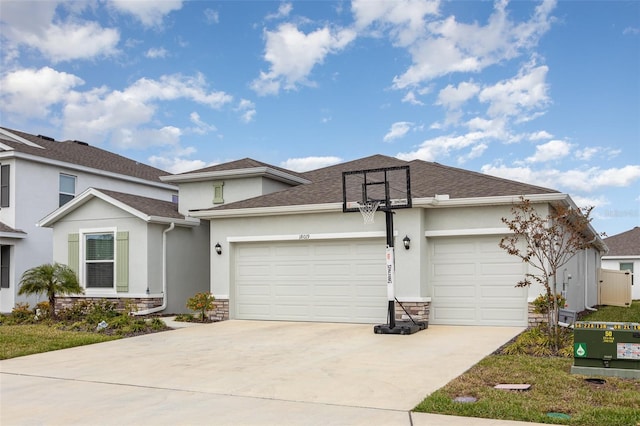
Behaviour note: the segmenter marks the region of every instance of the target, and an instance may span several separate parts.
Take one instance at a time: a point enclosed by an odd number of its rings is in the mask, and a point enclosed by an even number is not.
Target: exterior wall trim
[[[457,236],[487,235],[497,235],[508,234],[512,232],[508,228],[504,227],[505,228],[488,228],[466,229],[442,230],[425,231],[425,237],[434,237]]]
[[[369,232],[328,233],[308,234],[295,234],[273,235],[242,236],[228,237],[226,241],[230,243],[247,242],[278,241],[296,241],[300,240],[304,241],[311,240],[324,240],[347,239],[370,238],[384,238],[387,234],[383,231],[371,231]],[[397,236],[397,230],[393,233]]]

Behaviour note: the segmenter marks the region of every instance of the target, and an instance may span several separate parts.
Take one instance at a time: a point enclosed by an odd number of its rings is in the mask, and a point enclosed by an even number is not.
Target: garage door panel
[[[446,321],[450,324],[460,324],[466,321],[474,321],[476,317],[476,309],[472,307],[444,306],[430,309],[430,320],[434,320],[437,322],[442,322]]]
[[[476,265],[473,263],[442,263],[440,264],[433,265],[432,271],[435,278],[442,277],[455,277],[470,276],[474,276],[476,272]]]
[[[373,323],[385,321],[386,315],[385,245],[381,238],[377,240],[251,243],[240,243],[235,250],[234,317],[241,319],[268,319]],[[271,246],[271,250],[264,250],[264,246]],[[249,249],[255,245],[260,249]]]
[[[466,298],[475,300],[476,296],[476,288],[471,285],[442,285],[434,287],[433,292],[433,297],[443,300],[449,298],[453,300],[463,300]]]
[[[496,320],[503,321],[505,320],[505,318],[515,322],[520,321],[527,318],[523,318],[522,311],[521,309],[497,308],[480,308],[481,319],[487,321],[485,320],[498,321]]]
[[[503,277],[507,275],[511,275],[515,277],[521,277],[523,273],[524,268],[522,262],[514,263],[498,262],[493,263],[480,263],[480,270],[481,274],[485,276],[490,275],[499,276]]]
[[[454,253],[458,255],[471,254],[476,252],[474,242],[448,241],[441,241],[437,244],[432,245],[432,252],[433,256],[438,256],[452,254]]]
[[[518,258],[509,255],[497,245],[501,238],[494,236],[470,236],[468,237],[446,237],[429,239],[431,257],[427,259],[430,273],[429,280],[432,298],[430,316],[430,321],[435,324],[449,324],[526,326],[527,320],[526,289],[515,287],[516,283],[521,280],[526,267]]]

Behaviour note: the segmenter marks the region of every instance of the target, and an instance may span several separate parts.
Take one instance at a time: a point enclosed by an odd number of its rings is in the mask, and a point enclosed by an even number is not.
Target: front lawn
[[[67,331],[58,329],[50,325],[36,324],[31,324],[27,325],[0,325],[0,359],[6,359],[38,353],[51,351],[102,342],[120,338],[119,336],[102,334],[104,333],[87,332]]]
[[[462,416],[584,426],[640,426],[640,380],[603,377],[604,383],[594,383],[585,376],[570,374],[573,357],[548,357],[525,355],[505,355],[509,351],[507,346],[498,353],[488,356],[465,373],[429,396],[416,407],[414,411]],[[602,307],[598,311],[584,317],[582,321],[631,322],[640,322],[640,301],[635,301],[630,308]],[[531,384],[530,390],[524,391],[494,389],[496,384]],[[454,400],[461,397],[473,397],[477,402],[459,402]]]
[[[126,312],[117,312],[115,304],[105,301],[81,301],[68,308],[60,310],[55,319],[47,318],[48,306],[44,301],[40,308],[31,308],[25,304],[18,304],[9,315],[0,315],[0,359],[4,359],[102,342],[130,336],[151,333],[169,329],[161,319],[155,317],[147,318],[133,316]]]

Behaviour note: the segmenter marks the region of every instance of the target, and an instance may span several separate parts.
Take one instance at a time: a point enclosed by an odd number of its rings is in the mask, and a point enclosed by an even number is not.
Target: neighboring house
[[[209,285],[209,222],[186,217],[178,213],[176,203],[100,189],[90,188],[40,221],[40,226],[54,228],[53,248],[55,261],[69,265],[76,272],[85,291],[83,298],[108,299],[124,308],[126,303],[135,304],[138,314],[159,312],[178,313],[187,311],[185,304],[188,298],[199,292],[207,292]],[[77,297],[60,298],[61,305],[72,303]]]
[[[630,230],[604,239],[609,251],[603,256],[601,261],[603,269],[619,270],[623,271],[627,270],[634,274],[635,271],[640,271],[640,227],[637,226]],[[632,299],[636,300],[640,299],[640,286],[636,278],[632,275]]]
[[[220,319],[282,320],[369,323],[386,323],[387,301],[385,269],[385,222],[383,213],[378,213],[374,225],[364,225],[360,214],[345,214],[342,210],[342,172],[385,167],[410,166],[413,208],[394,211],[396,241],[410,237],[410,249],[396,249],[396,297],[410,311],[434,324],[527,326],[529,319],[530,302],[543,292],[542,287],[520,288],[514,287],[527,271],[527,265],[498,247],[501,237],[509,232],[500,219],[511,215],[510,208],[522,195],[531,200],[543,216],[555,205],[576,207],[570,197],[557,191],[419,160],[407,162],[394,158],[377,155],[305,173],[295,173],[249,159],[161,179],[180,186],[180,213],[210,221],[210,242],[220,248],[219,253],[212,249],[210,258],[211,290],[218,303],[214,316]],[[558,289],[566,292],[569,309],[579,311],[597,304],[597,271],[604,245],[594,230],[589,230],[598,248],[581,251],[563,269]],[[400,318],[403,313],[398,305],[395,311]]]
[[[38,221],[89,188],[94,187],[148,197],[169,202],[177,196],[177,186],[162,182],[159,177],[167,173],[157,169],[78,141],[59,142],[45,136],[38,136],[0,127],[0,312],[10,312],[17,302],[29,302],[32,306],[38,300],[17,295],[20,278],[27,269],[45,263],[50,263],[53,258],[52,230],[37,226]]]

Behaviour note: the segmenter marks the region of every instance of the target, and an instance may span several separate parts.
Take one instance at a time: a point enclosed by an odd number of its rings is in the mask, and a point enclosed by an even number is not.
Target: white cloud
[[[332,156],[309,156],[311,157],[296,158],[292,158],[285,161],[280,164],[281,167],[294,171],[303,172],[333,165],[342,162],[343,158]]]
[[[252,121],[257,113],[255,107],[254,103],[246,99],[241,99],[237,106],[234,110],[241,114],[241,119],[244,123],[248,123]]]
[[[296,89],[298,85],[314,85],[307,78],[315,65],[323,63],[326,56],[344,49],[355,37],[355,32],[347,29],[337,30],[326,27],[321,28],[307,34],[303,33],[294,24],[286,23],[279,26],[276,31],[265,31],[266,43],[264,58],[270,65],[270,70],[266,72],[260,72],[260,76],[251,83],[252,89],[261,95],[277,94],[281,88],[288,90]]]
[[[119,12],[132,15],[142,23],[146,27],[155,27],[159,26],[163,23],[164,17],[174,11],[182,8],[182,0],[133,1],[129,0],[110,0],[109,5]]]
[[[416,98],[416,97],[413,91],[410,91],[403,97],[402,102],[405,103],[409,103],[413,105],[424,105],[424,103]]]
[[[146,57],[152,59],[160,58],[164,58],[168,56],[169,52],[165,49],[161,47],[162,48],[150,48],[145,54]]]
[[[549,29],[553,19],[550,15],[555,6],[555,0],[547,0],[537,6],[530,20],[520,23],[515,23],[510,19],[506,10],[507,1],[496,1],[493,12],[484,27],[477,23],[467,24],[458,22],[454,16],[432,21],[427,24],[427,36],[423,37],[407,38],[407,44],[413,63],[403,74],[395,77],[393,81],[394,87],[399,89],[416,85],[453,72],[478,72],[487,67],[506,59],[513,59],[536,44],[542,35]],[[377,14],[372,20],[388,21]],[[361,19],[362,23],[368,23],[367,19]],[[396,31],[400,31],[399,27],[394,27]]]
[[[0,80],[0,110],[13,114],[32,117],[45,118],[49,115],[51,106],[65,102],[71,90],[76,87],[84,84],[83,80],[75,75],[57,71],[48,67],[38,69],[22,69],[5,74]]]
[[[176,143],[166,136],[176,134],[165,130],[159,135],[152,136],[144,134],[147,125],[153,122],[159,102],[173,101],[181,99],[189,100],[216,109],[232,101],[232,97],[223,92],[208,91],[202,74],[191,77],[176,74],[163,76],[156,80],[142,78],[123,90],[111,90],[106,87],[95,88],[85,92],[69,92],[63,111],[64,133],[83,140],[103,140],[111,136],[111,141],[123,148],[155,146]]]
[[[149,164],[155,167],[174,174],[182,173],[207,167],[207,164],[201,160],[193,160],[177,157],[150,156],[148,159]]]
[[[425,34],[425,16],[437,16],[440,0],[406,0],[384,1],[354,0],[351,5],[355,20],[355,24],[359,31],[363,31],[368,28],[374,32],[389,31],[396,45],[407,47]]]
[[[585,169],[577,169],[562,171],[555,169],[549,169],[535,170],[526,166],[510,167],[502,165],[485,165],[480,169],[483,173],[509,179],[550,188],[584,192],[589,193],[606,187],[628,187],[640,179],[640,166],[632,165],[617,168],[603,169],[596,167]]]
[[[545,162],[558,160],[567,156],[571,152],[572,145],[565,141],[557,140],[551,140],[549,142],[536,146],[536,151],[534,155],[526,159],[527,162]]]
[[[215,10],[208,8],[204,10],[205,20],[208,24],[215,24],[219,23],[219,12]]]
[[[217,128],[213,125],[211,125],[201,120],[200,115],[196,112],[192,112],[190,115],[190,121],[196,126],[190,129],[190,131],[196,134],[203,135],[208,133],[217,131]]]
[[[458,109],[466,102],[473,97],[480,91],[480,87],[476,84],[472,82],[462,82],[456,87],[448,85],[439,92],[437,102],[436,100],[436,105],[442,105],[449,109]]]
[[[482,89],[478,96],[480,101],[489,104],[487,112],[489,116],[495,117],[500,116],[517,116],[529,111],[546,106],[549,102],[548,91],[548,86],[546,83],[546,77],[548,70],[548,66],[539,66],[532,69],[526,67],[520,70],[517,76],[513,78]]]
[[[289,15],[293,9],[293,7],[291,3],[281,3],[279,7],[277,12],[272,14],[268,14],[266,17],[267,20],[278,19],[283,18],[289,16]]]
[[[406,122],[397,122],[393,123],[389,131],[383,138],[383,142],[390,142],[396,139],[403,137],[406,133],[410,131],[413,125],[414,124],[410,122]]]
[[[426,161],[434,161],[439,158],[449,156],[452,151],[460,151],[466,149],[474,150],[473,146],[484,145],[484,141],[487,137],[487,133],[478,131],[479,132],[471,132],[464,135],[457,136],[451,135],[442,136],[423,142],[417,150],[411,152],[399,153],[396,156],[397,158],[408,161],[415,159],[420,159]]]
[[[528,135],[528,139],[532,141],[543,140],[547,140],[553,138],[553,135],[545,131],[537,131],[539,132],[535,132]]]

